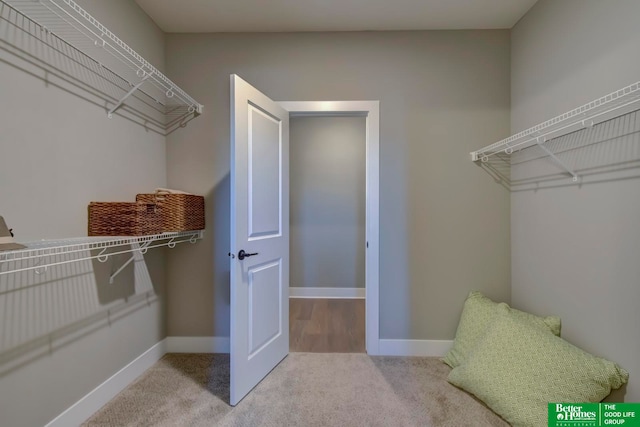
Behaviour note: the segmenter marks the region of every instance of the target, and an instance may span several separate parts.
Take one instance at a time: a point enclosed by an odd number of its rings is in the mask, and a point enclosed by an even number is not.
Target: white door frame
[[[369,355],[379,355],[379,349],[379,101],[280,101],[279,105],[289,112],[291,117],[300,116],[356,116],[361,115],[366,117],[366,242],[367,246],[365,258],[365,288],[366,298],[365,302],[366,318],[366,350]]]

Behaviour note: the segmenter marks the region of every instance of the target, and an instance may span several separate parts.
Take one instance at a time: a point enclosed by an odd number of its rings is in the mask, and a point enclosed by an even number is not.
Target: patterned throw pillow
[[[448,365],[453,368],[461,364],[473,349],[478,341],[480,340],[495,317],[499,306],[509,307],[504,303],[497,303],[477,291],[471,291],[464,303],[463,309],[452,348],[442,360]],[[525,321],[549,331],[558,336],[560,335],[561,323],[560,318],[556,316],[539,317],[532,314],[513,309],[511,309],[514,315]]]
[[[497,317],[465,362],[451,371],[448,378],[449,382],[475,395],[494,411],[515,427],[536,427],[547,425],[548,403],[559,402],[569,403],[598,402],[628,381],[628,373],[613,362],[591,355],[558,337],[519,319],[505,307],[500,307]]]

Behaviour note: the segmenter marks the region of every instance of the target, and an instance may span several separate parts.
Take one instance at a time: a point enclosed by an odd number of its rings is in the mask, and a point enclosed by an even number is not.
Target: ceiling
[[[401,30],[482,29],[510,29],[538,0],[247,0],[134,0],[165,32],[293,32],[316,31],[378,31]]]

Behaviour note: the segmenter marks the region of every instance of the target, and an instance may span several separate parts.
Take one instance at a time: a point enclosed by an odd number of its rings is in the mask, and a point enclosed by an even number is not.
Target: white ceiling
[[[530,9],[537,0],[136,0],[136,2],[157,24],[165,32],[284,32],[310,31],[362,31],[460,29],[510,29]]]

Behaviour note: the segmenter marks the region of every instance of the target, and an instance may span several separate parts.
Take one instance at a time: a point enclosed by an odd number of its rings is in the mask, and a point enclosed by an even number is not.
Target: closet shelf
[[[550,151],[544,146],[545,142],[584,128],[618,117],[636,110],[640,109],[640,82],[637,82],[581,106],[537,125],[476,151],[471,152],[472,161],[487,162],[490,157],[498,154],[508,156],[516,152],[535,145],[539,146],[577,180],[577,175]]]
[[[138,251],[143,254],[150,248],[166,247],[173,248],[176,244],[188,242],[194,243],[203,238],[203,230],[164,233],[155,235],[124,237],[93,237],[75,238],[60,240],[45,240],[23,244],[28,248],[19,250],[0,252],[0,276],[11,273],[32,270],[39,274],[45,272],[48,267],[87,260],[96,259],[101,262],[106,262],[110,256]]]
[[[119,95],[110,95],[110,105],[107,105],[107,114],[111,118],[114,112],[123,106],[128,98],[133,96],[165,115],[167,127],[176,123],[184,125],[184,121],[176,121],[189,116],[194,117],[202,113],[203,107],[183,90],[108,29],[72,0],[0,0],[22,16],[5,19],[56,52],[57,58],[62,58],[69,64],[64,66],[77,72],[79,68],[99,76],[122,91]]]

